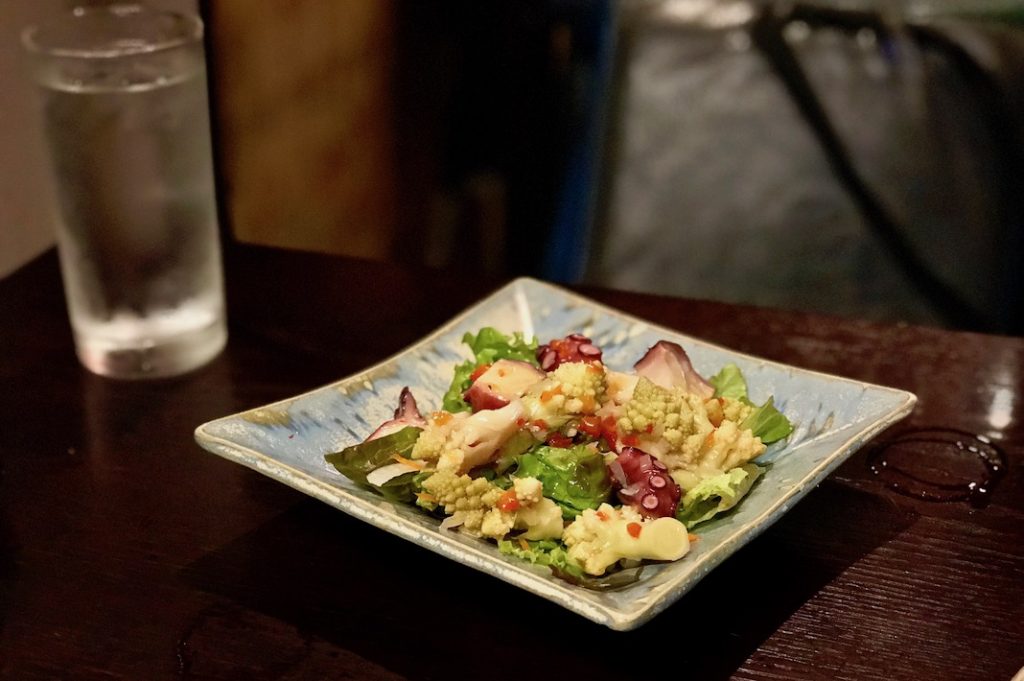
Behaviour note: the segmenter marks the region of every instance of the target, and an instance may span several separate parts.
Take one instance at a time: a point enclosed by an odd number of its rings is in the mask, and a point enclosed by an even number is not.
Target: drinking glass
[[[175,376],[199,367],[218,354],[226,342],[223,285],[215,201],[201,20],[193,16],[127,4],[75,9],[24,31],[22,38],[41,97],[42,114],[60,206],[57,241],[66,298],[77,354],[84,367],[98,374],[120,378]]]

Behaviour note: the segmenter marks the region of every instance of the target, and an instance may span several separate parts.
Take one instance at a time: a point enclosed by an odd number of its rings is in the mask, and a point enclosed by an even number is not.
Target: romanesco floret
[[[436,461],[441,455],[450,432],[462,421],[469,417],[469,413],[461,412],[453,414],[445,411],[439,411],[433,413],[427,420],[427,425],[421,432],[415,443],[411,453],[411,458],[419,460]]]
[[[624,415],[619,418],[617,425],[620,433],[648,434],[666,441],[672,453],[695,453],[703,441],[714,428],[708,417],[701,397],[678,388],[670,389],[659,386],[642,376],[638,381],[631,398],[624,406]]]
[[[678,388],[663,388],[641,376],[617,423],[620,434],[637,436],[640,448],[665,463],[676,481],[685,489],[690,489],[703,478],[721,473],[749,461],[762,453],[766,447],[747,429],[740,429],[733,417],[744,418],[750,413],[750,408],[737,401],[712,399],[706,402],[701,397]],[[720,424],[716,426],[709,417],[709,406],[713,418]]]
[[[724,419],[732,421],[738,424],[743,422],[754,410],[753,406],[747,403],[737,400],[722,398],[723,415]]]
[[[513,529],[525,530],[524,537],[531,540],[557,538],[561,536],[563,526],[560,507],[542,495],[542,484],[537,478],[517,478],[511,490],[506,491],[483,478],[474,479],[467,475],[459,475],[450,470],[442,470],[435,473],[422,482],[423,490],[434,498],[428,503],[435,503],[439,506],[458,523],[461,531],[472,535],[501,539]],[[515,503],[509,498],[506,505],[502,506],[502,500],[509,494],[513,495]],[[507,507],[515,510],[501,510]]]
[[[705,479],[731,470],[746,463],[765,451],[765,447],[758,438],[748,429],[742,429],[732,420],[724,420],[708,439],[698,458],[684,465],[670,469],[671,476],[683,489],[688,491]]]
[[[525,504],[533,504],[539,502],[543,497],[543,486],[540,480],[534,477],[513,478],[513,485],[518,502]]]
[[[496,505],[504,491],[483,478],[472,479],[467,475],[460,475],[450,470],[436,472],[421,483],[423,490],[432,495],[439,506],[443,507],[446,514],[454,516],[456,521],[461,521],[460,529],[468,534],[490,537],[497,539],[504,537],[513,527],[515,518],[513,514],[499,510]]]
[[[724,420],[729,420],[737,423],[741,423],[754,411],[754,407],[749,403],[744,401],[721,397],[713,397],[706,400],[704,404],[709,420],[713,423],[720,423]]]
[[[463,473],[489,462],[504,443],[518,431],[520,420],[523,416],[523,405],[516,400],[501,409],[480,411],[471,415],[464,412],[453,414],[438,412],[433,415],[415,443],[411,454],[413,459],[435,461],[437,469]]]
[[[664,560],[675,560],[685,555],[689,548],[689,537],[685,526],[673,518],[644,519],[633,507],[625,506],[617,509],[608,504],[602,504],[597,510],[587,509],[563,531],[563,540],[567,547],[569,556],[583,567],[588,574],[601,575],[613,564],[624,559],[641,560],[645,559]]]
[[[529,421],[543,421],[553,428],[558,428],[573,417],[595,413],[604,399],[606,391],[605,369],[602,364],[595,362],[572,362],[561,364],[542,381],[530,389],[523,399]]]

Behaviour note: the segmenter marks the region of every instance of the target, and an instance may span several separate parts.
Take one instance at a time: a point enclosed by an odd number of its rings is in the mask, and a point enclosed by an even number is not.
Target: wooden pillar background
[[[391,257],[396,232],[396,175],[392,81],[394,69],[394,3],[390,0],[266,0],[211,0],[207,8],[212,53],[219,150],[224,197],[234,238],[244,242],[381,259]]]

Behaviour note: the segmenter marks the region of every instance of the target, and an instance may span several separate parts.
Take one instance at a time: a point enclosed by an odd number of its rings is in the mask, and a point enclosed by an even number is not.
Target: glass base
[[[136,344],[115,343],[102,339],[92,339],[79,335],[76,339],[76,352],[81,363],[93,373],[116,379],[140,379],[169,377],[183,374],[198,368],[216,357],[225,346],[227,338],[226,323],[221,319],[211,325],[164,339],[140,339]]]

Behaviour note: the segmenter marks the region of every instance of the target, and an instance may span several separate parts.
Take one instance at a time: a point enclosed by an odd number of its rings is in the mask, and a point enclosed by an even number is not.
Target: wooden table
[[[204,369],[177,380],[130,383],[106,381],[81,370],[74,358],[54,254],[47,254],[0,283],[0,414],[0,677],[7,679],[391,679],[395,678],[556,679],[1010,679],[1024,664],[1024,406],[1024,341],[608,291],[583,291],[613,306],[742,351],[797,365],[908,389],[921,398],[915,412],[879,440],[939,426],[988,437],[1010,466],[984,506],[923,501],[892,490],[867,464],[880,450],[863,449],[767,532],[727,561],[675,605],[636,632],[614,633],[503,583],[404,542],[253,472],[200,450],[191,437],[195,426],[210,419],[296,394],[353,372],[407,345],[499,284],[394,266],[253,248],[237,248],[228,260],[230,341],[226,352]],[[969,451],[927,449],[904,444],[900,461],[917,460],[926,476],[976,476],[980,465]]]

